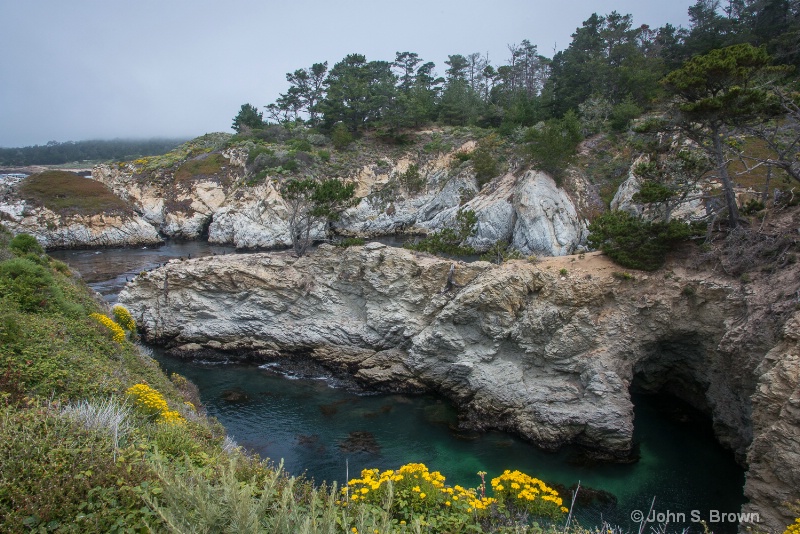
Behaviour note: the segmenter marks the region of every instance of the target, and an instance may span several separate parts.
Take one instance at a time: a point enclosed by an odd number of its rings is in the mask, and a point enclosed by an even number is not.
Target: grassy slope
[[[102,183],[82,177],[74,173],[63,171],[46,171],[41,173],[29,176],[20,183],[19,192],[21,197],[32,204],[45,207],[62,216],[75,215],[116,214],[133,214],[132,208],[112,192]]]
[[[0,484],[0,532],[430,532],[491,531],[509,518],[502,513],[481,516],[464,497],[459,506],[444,503],[449,495],[433,486],[431,481],[408,479],[404,490],[398,481],[397,490],[405,499],[386,500],[385,492],[363,497],[370,488],[360,489],[361,500],[344,507],[336,487],[316,487],[310,480],[289,478],[268,462],[245,455],[225,438],[223,429],[194,408],[199,404],[195,389],[181,376],[166,377],[154,361],[142,353],[129,339],[114,341],[112,331],[89,314],[107,313],[82,282],[71,276],[66,265],[40,253],[40,248],[9,249],[10,236],[0,227]],[[178,421],[171,424],[125,392],[135,384],[148,384]],[[416,484],[428,491],[427,501],[410,488]],[[408,502],[415,499],[413,514]]]

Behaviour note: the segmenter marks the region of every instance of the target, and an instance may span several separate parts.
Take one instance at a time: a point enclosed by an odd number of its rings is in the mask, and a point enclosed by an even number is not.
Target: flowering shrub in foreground
[[[506,470],[503,474],[491,480],[492,489],[499,502],[508,506],[523,510],[534,516],[556,519],[560,518],[562,514],[569,512],[567,508],[562,506],[563,502],[556,491],[546,485],[543,481],[516,470],[514,471]]]
[[[128,310],[120,304],[113,306],[112,311],[117,323],[125,329],[131,332],[136,332],[136,323]]]
[[[533,517],[560,518],[566,511],[557,492],[538,480],[517,471],[507,471],[491,481],[495,497],[484,496],[485,486],[481,485],[481,492],[456,485],[452,487],[445,484],[445,477],[437,471],[432,472],[422,463],[410,463],[396,470],[389,470],[381,472],[377,469],[366,469],[361,472],[361,477],[352,479],[342,490],[341,505],[346,506],[358,503],[366,503],[385,508],[391,495],[391,515],[401,526],[415,518],[423,521],[423,525],[435,526],[456,525],[471,522],[476,523],[493,509],[501,513],[525,511]]]
[[[109,317],[99,313],[93,313],[89,315],[101,324],[107,327],[112,333],[113,340],[118,343],[122,343],[125,339],[126,335],[122,327]]]
[[[143,414],[156,417],[158,422],[166,424],[181,424],[185,423],[185,419],[179,412],[169,409],[167,402],[159,392],[146,384],[137,384],[127,389],[126,394],[133,399],[134,407]]]
[[[796,518],[794,523],[790,524],[786,529],[783,534],[800,534],[800,518]]]

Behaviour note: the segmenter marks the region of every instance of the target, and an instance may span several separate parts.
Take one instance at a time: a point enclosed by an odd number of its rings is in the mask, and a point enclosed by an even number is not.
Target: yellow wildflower
[[[121,326],[105,315],[98,313],[93,313],[89,315],[101,324],[107,327],[112,333],[112,339],[116,342],[121,344],[125,339],[125,332]]]

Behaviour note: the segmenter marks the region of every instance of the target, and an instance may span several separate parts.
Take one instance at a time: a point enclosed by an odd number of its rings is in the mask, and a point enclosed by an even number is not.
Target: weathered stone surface
[[[536,264],[516,260],[497,266],[482,262],[456,265],[456,282],[460,287],[442,292],[452,262],[378,244],[346,249],[324,246],[299,260],[286,253],[210,257],[172,263],[135,278],[118,297],[138,320],[147,339],[176,346],[225,347],[267,346],[311,358],[366,385],[392,391],[431,389],[450,397],[462,410],[462,421],[474,428],[513,431],[548,449],[575,442],[602,458],[624,458],[630,451],[634,423],[629,389],[670,391],[711,415],[717,438],[749,463],[746,492],[751,501],[747,508],[761,513],[767,528],[776,529],[789,522],[777,499],[791,498],[800,486],[800,412],[798,334],[800,322],[797,312],[784,328],[782,339],[773,340],[759,321],[772,318],[745,285],[704,271],[688,271],[673,263],[668,273],[638,274],[630,281],[612,275],[618,268],[596,253],[578,257],[551,258]]]
[[[564,191],[558,188],[552,178],[541,172],[530,171],[520,180],[514,192],[514,203],[517,213],[512,244],[516,249],[525,254],[540,254],[552,256],[571,254],[584,242],[586,235],[586,223],[579,218],[574,205]]]
[[[633,162],[627,178],[620,186],[610,204],[610,209],[624,211],[637,216],[642,216],[650,220],[664,219],[665,211],[663,207],[636,202],[633,197],[641,188],[642,179],[633,171],[638,164],[646,161],[646,157],[642,156]],[[669,214],[670,219],[689,221],[696,221],[706,218],[706,208],[703,198],[703,190],[699,187],[687,195],[686,201],[674,207]]]
[[[467,240],[467,244],[482,252],[488,249],[497,241],[510,242],[513,247],[524,254],[535,254],[549,256],[557,256],[572,253],[586,240],[586,224],[578,215],[574,205],[568,195],[556,186],[555,182],[546,174],[534,171],[528,171],[519,176],[509,173],[495,179],[488,184],[473,198],[463,205],[457,204],[440,212],[431,219],[417,225],[429,232],[452,225],[459,209],[473,210],[477,217],[476,234]]]
[[[372,237],[402,233],[431,233],[451,225],[459,208],[474,210],[478,218],[476,233],[466,243],[481,251],[488,250],[496,241],[508,242],[525,254],[564,255],[582,245],[585,238],[585,223],[568,196],[547,176],[539,172],[509,173],[497,177],[479,191],[474,174],[469,165],[453,166],[453,153],[474,151],[476,142],[469,141],[436,156],[410,154],[343,172],[342,179],[355,183],[359,203],[344,213],[334,226],[336,232],[346,236]],[[155,180],[144,179],[136,165],[118,166],[100,165],[93,170],[93,177],[107,185],[119,195],[135,204],[146,219],[167,236],[194,239],[207,234],[210,242],[234,245],[239,248],[272,248],[289,246],[288,210],[277,188],[278,178],[253,186],[244,181],[246,150],[232,149],[221,153],[230,163],[220,175],[183,183],[174,181],[171,175]],[[402,178],[414,165],[420,181],[412,189]],[[315,237],[324,238],[324,228],[318,228]]]
[[[783,339],[766,355],[755,373],[759,377],[756,391],[753,396],[753,441],[748,451],[747,461],[749,468],[745,494],[750,502],[743,507],[745,511],[758,513],[771,525],[787,525],[793,514],[783,506],[763,508],[760,503],[773,502],[777,504],[796,502],[800,495],[800,312],[795,312],[790,320],[783,326]]]
[[[247,150],[233,148],[222,151],[221,155],[227,163],[216,175],[202,175],[186,180],[177,180],[170,171],[162,170],[157,172],[159,179],[148,179],[146,175],[138,174],[142,171],[134,162],[123,166],[105,164],[95,167],[92,172],[92,178],[105,184],[120,197],[133,203],[140,209],[144,218],[159,229],[164,236],[186,239],[197,239],[205,233],[216,212],[228,202],[229,196],[236,191],[245,172]]]
[[[45,208],[26,206],[24,201],[13,200],[0,203],[0,212],[4,226],[13,233],[28,233],[35,237],[45,249],[152,245],[163,241],[154,227],[137,215],[83,215],[61,216]]]

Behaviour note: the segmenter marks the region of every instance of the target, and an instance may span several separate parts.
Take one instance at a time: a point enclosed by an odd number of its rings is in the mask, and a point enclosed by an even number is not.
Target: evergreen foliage
[[[264,125],[263,118],[263,114],[256,109],[253,105],[247,103],[242,105],[239,112],[233,120],[232,129],[238,133],[240,133],[246,129],[261,129]]]
[[[678,120],[677,127],[691,139],[706,150],[715,165],[723,187],[728,213],[729,224],[733,227],[738,226],[739,216],[733,182],[728,172],[727,145],[735,127],[760,122],[773,111],[766,92],[761,82],[766,75],[783,73],[785,69],[770,67],[771,59],[764,48],[757,48],[745,43],[711,51],[706,54],[694,57],[678,69],[672,72],[663,79],[663,85],[678,98],[675,113]]]
[[[113,140],[93,140],[60,142],[51,141],[43,145],[38,145],[15,148],[0,148],[0,166],[59,165],[71,163],[80,164],[117,160],[131,160],[142,157],[165,154],[185,141],[185,139],[158,139],[136,140],[117,139]]]
[[[580,122],[573,111],[569,111],[562,119],[551,119],[539,126],[531,128],[528,132],[527,137],[528,142],[527,147],[528,156],[536,167],[553,175],[555,179],[559,180],[563,172],[571,161],[575,153],[577,145],[582,138]]]
[[[429,235],[416,243],[406,243],[404,248],[436,254],[444,254],[452,256],[465,256],[475,254],[475,249],[465,244],[466,240],[477,232],[477,217],[474,211],[466,209],[459,209],[450,225]]]
[[[352,205],[354,201],[355,183],[346,184],[336,179],[328,179],[319,181],[312,178],[307,178],[300,180],[292,179],[283,184],[281,191],[289,209],[289,223],[293,248],[297,256],[303,256],[312,243],[315,231],[326,230],[329,223],[338,219],[341,212]]]
[[[670,249],[678,243],[698,234],[698,229],[681,221],[647,221],[622,211],[610,211],[599,216],[590,224],[588,242],[592,247],[600,249],[615,262],[624,267],[648,271],[656,270],[663,264]]]

